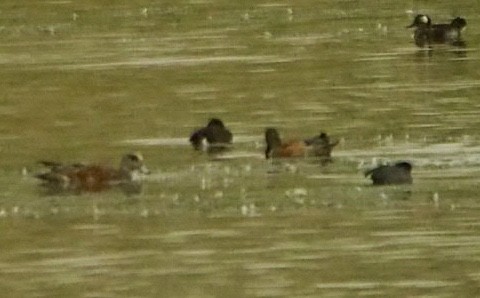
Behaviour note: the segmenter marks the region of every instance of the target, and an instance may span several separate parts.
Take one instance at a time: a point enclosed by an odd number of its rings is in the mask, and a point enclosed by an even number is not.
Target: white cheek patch
[[[140,172],[139,174],[139,171],[132,171],[134,172],[130,173],[130,180],[133,182],[137,182],[142,180],[142,176]]]
[[[428,17],[424,15],[420,18],[420,21],[425,24],[429,23],[428,22]]]

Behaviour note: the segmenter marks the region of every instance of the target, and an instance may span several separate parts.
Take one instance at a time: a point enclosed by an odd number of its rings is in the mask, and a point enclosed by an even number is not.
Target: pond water
[[[0,5],[0,122],[0,149],[3,157],[0,169],[0,291],[12,297],[311,297],[354,296],[478,296],[480,283],[480,201],[477,193],[480,176],[480,113],[479,36],[475,26],[480,20],[478,3],[425,2],[371,1],[220,1],[3,1]],[[116,189],[100,193],[71,195],[46,193],[33,178],[38,160],[89,161],[116,164],[125,152],[141,150],[152,173],[145,180],[141,194],[129,196]],[[263,133],[266,126],[277,127],[285,138],[306,138],[325,131],[340,142],[333,152],[333,163],[324,166],[307,159],[265,162]],[[437,22],[445,22],[460,14],[470,23],[464,35],[468,47],[461,49],[441,45],[429,51],[415,47],[408,26],[417,12],[427,13]],[[234,134],[234,149],[215,158],[193,150],[188,143],[189,134],[213,117],[220,117]],[[380,162],[412,161],[414,184],[407,186],[373,187],[362,172]]]

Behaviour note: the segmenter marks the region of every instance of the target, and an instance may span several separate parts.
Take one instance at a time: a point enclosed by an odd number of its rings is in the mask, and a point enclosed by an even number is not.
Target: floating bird
[[[319,135],[309,139],[303,140],[295,140],[284,142],[283,143],[278,132],[275,128],[267,128],[265,132],[265,138],[267,145],[265,156],[267,159],[281,157],[303,157],[312,156],[330,159],[332,150],[338,143],[338,141],[331,142],[329,136],[325,133],[320,133]]]
[[[419,14],[414,19],[411,25],[407,26],[407,28],[415,28],[414,35],[415,44],[420,47],[433,44],[449,44],[457,46],[465,46],[465,43],[461,39],[461,33],[465,28],[467,24],[466,19],[459,17],[454,18],[449,24],[433,24],[429,16],[425,15]]]
[[[412,166],[410,163],[403,161],[404,162],[399,162],[392,165],[383,165],[367,171],[365,173],[365,177],[369,176],[372,180],[374,185],[404,184],[412,184],[412,178],[411,174]]]
[[[211,153],[214,152],[218,152],[231,147],[233,136],[231,132],[226,128],[224,124],[220,119],[216,118],[212,118],[205,127],[201,128],[197,130],[191,135],[189,140],[195,150],[206,150]],[[206,140],[207,144],[204,144]]]
[[[133,183],[138,183],[141,174],[148,174],[149,171],[145,165],[143,157],[139,152],[124,155],[120,163],[120,167],[116,169],[112,167],[95,164],[85,164],[81,163],[67,164],[63,164],[58,162],[46,161],[40,161],[39,163],[45,166],[48,170],[34,176],[43,181],[43,185],[53,190],[68,190],[80,192],[84,191],[91,192],[97,192],[107,189],[112,186]]]

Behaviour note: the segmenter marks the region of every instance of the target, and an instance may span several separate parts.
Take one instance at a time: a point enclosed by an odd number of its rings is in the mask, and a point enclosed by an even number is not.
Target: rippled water
[[[0,4],[0,80],[3,92],[0,101],[1,126],[0,209],[0,291],[11,297],[271,297],[390,296],[477,296],[480,277],[478,182],[480,175],[478,40],[478,3],[437,3],[365,2],[264,2],[184,1],[168,2],[28,1],[23,3],[7,0]],[[37,159],[117,163],[120,156],[129,150],[141,150],[151,171],[140,194],[130,196],[117,189],[95,194],[70,195],[45,193],[31,175],[38,170]],[[311,160],[290,160],[277,163],[265,162],[263,133],[266,126],[276,126],[285,138],[304,138],[326,131],[341,142],[333,152],[333,163],[323,167]],[[417,49],[412,42],[412,32],[405,28],[417,12],[427,13],[437,22],[445,22],[457,15],[467,18],[466,49],[438,46],[431,50]],[[220,156],[211,156],[191,150],[187,137],[196,128],[205,124],[210,117],[221,117],[234,134],[234,149]],[[362,173],[376,164],[406,159],[414,164],[412,186],[372,187]]]

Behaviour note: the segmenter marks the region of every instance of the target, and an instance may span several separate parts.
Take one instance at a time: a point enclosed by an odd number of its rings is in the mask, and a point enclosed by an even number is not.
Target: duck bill
[[[415,27],[415,23],[411,23],[413,24],[406,26],[406,28],[411,28]]]
[[[140,173],[147,175],[149,175],[151,173],[149,169],[144,165],[140,168]]]

